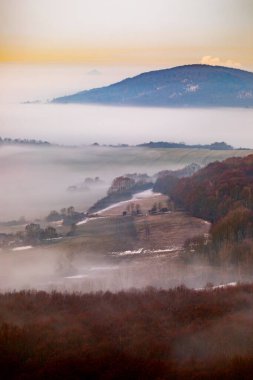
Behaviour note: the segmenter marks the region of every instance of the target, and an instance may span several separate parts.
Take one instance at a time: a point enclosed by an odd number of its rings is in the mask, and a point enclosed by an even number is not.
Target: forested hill
[[[161,141],[155,142],[151,141],[148,143],[143,143],[136,146],[140,147],[144,147],[157,149],[155,148],[163,148],[168,149],[175,148],[182,149],[180,148],[193,149],[199,149],[218,150],[231,150],[236,149],[232,146],[227,144],[228,143],[222,142],[215,142],[211,144],[197,144],[191,145],[183,143],[178,143]],[[246,148],[238,148],[240,149],[247,150]]]
[[[195,64],[143,73],[132,78],[128,78],[108,86],[84,91],[71,95],[61,97],[51,100],[55,103],[80,103],[131,106],[170,107],[253,107],[253,73],[237,69],[219,66],[214,66]]]
[[[253,213],[253,154],[242,158],[230,158],[222,162],[215,162],[200,170],[191,177],[180,179],[171,189],[171,196],[177,204],[182,207],[193,215],[210,221],[215,222],[219,220],[229,212],[243,207]]]
[[[44,141],[32,139],[22,139],[18,138],[12,139],[14,138],[4,138],[0,137],[0,146],[3,145],[39,145],[48,146],[52,145],[47,141]]]

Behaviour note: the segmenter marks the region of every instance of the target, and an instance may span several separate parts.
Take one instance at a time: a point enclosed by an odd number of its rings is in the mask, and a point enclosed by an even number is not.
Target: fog
[[[102,144],[116,144],[120,143],[135,144],[152,141],[161,141],[184,142],[188,144],[206,144],[218,141],[223,141],[235,147],[253,148],[252,129],[253,109],[182,109],[148,108],[108,107],[104,106],[41,104],[10,104],[2,106],[0,117],[0,135],[7,137],[35,138],[63,144],[91,144],[95,142]]]
[[[35,138],[63,144],[90,144],[96,141],[101,144],[115,144],[119,143],[136,144],[151,140],[156,141],[162,140],[192,144],[202,143],[211,143],[215,141],[224,141],[236,147],[246,147],[253,148],[252,127],[253,109],[180,109],[109,107],[80,105],[32,104],[20,104],[27,101],[42,101],[88,89],[107,85],[155,68],[151,66],[121,66],[115,67],[105,66],[95,67],[84,65],[34,65],[0,64],[0,71],[1,84],[0,93],[0,136],[16,138]]]
[[[27,220],[45,218],[51,210],[59,210],[65,207],[73,206],[79,211],[85,211],[101,198],[105,196],[112,181],[115,177],[129,173],[145,173],[152,175],[161,170],[181,168],[194,162],[204,165],[212,161],[225,158],[231,155],[230,151],[225,152],[200,150],[162,150],[156,150],[141,148],[82,147],[32,146],[26,145],[22,146],[0,146],[0,169],[1,173],[0,202],[1,211],[0,222],[14,219],[18,219],[23,215]],[[101,183],[97,186],[89,186],[81,191],[68,191],[68,187],[82,184],[87,177],[100,177]],[[234,151],[233,155],[249,154],[249,151]]]
[[[0,164],[1,176],[0,199],[1,211],[0,222],[19,218],[23,215],[26,219],[37,218],[44,218],[52,210],[59,210],[64,207],[73,206],[80,211],[85,211],[99,199],[105,196],[113,178],[128,172],[149,172],[153,173],[163,168],[179,166],[176,162],[166,163],[162,157],[159,162],[152,163],[152,156],[138,153],[137,150],[128,150],[112,148],[87,147],[82,148],[46,147],[40,146],[2,146],[0,150]],[[88,177],[99,177],[102,183],[97,186],[90,186],[82,191],[68,191],[69,187],[83,182]]]
[[[74,206],[78,211],[85,211],[99,199],[105,196],[113,178],[128,173],[145,173],[152,175],[160,170],[180,168],[193,162],[204,165],[212,161],[230,156],[231,152],[192,150],[156,150],[131,147],[125,148],[103,147],[102,144],[136,144],[151,141],[161,141],[184,142],[188,144],[204,144],[216,141],[223,141],[236,147],[246,147],[253,148],[252,129],[253,110],[247,109],[161,109],[149,108],[105,107],[99,106],[43,104],[20,104],[24,101],[44,100],[89,88],[105,85],[152,68],[131,67],[127,68],[97,68],[98,72],[89,67],[71,67],[54,65],[45,67],[33,66],[1,65],[0,72],[2,83],[0,94],[0,137],[23,138],[44,140],[65,146],[0,146],[0,169],[1,175],[0,198],[0,222],[25,217],[27,221],[43,219],[53,210],[59,210],[64,207]],[[84,243],[78,243],[78,236],[69,239],[64,237],[61,244],[50,244],[24,251],[13,251],[12,248],[0,250],[0,290],[33,288],[49,290],[56,289],[60,290],[79,291],[116,290],[152,286],[167,288],[183,284],[195,288],[204,287],[207,282],[220,283],[241,280],[236,271],[224,272],[199,262],[192,266],[154,256],[129,259],[112,258],[110,251],[102,255],[94,250],[88,253]],[[69,187],[81,184],[88,177],[102,179],[99,186],[87,188],[82,191],[68,191]],[[7,230],[2,225],[0,232],[9,232],[16,233],[15,229]],[[237,151],[233,155],[249,154],[247,151]],[[99,147],[87,146],[95,142],[100,143]],[[24,230],[25,226],[18,226],[19,230]]]
[[[96,87],[107,85],[121,80],[129,76],[133,76],[145,71],[152,69],[152,67],[128,66],[122,66],[117,67],[109,66],[93,66],[82,64],[70,65],[72,64],[30,64],[0,63],[0,75],[1,79],[0,100],[0,104],[16,104],[27,101],[37,101],[35,100],[45,101],[52,98]]]
[[[169,255],[147,254],[121,257],[108,249],[108,240],[103,244],[103,238],[108,239],[111,247],[115,246],[115,250],[131,249],[132,239],[127,235],[125,243],[120,235],[125,231],[107,225],[111,230],[101,231],[106,225],[106,219],[101,218],[100,221],[94,221],[94,230],[91,222],[82,226],[78,226],[75,237],[61,237],[55,241],[42,241],[41,245],[22,250],[15,250],[11,247],[0,249],[0,291],[30,289],[90,292],[111,290],[111,291],[152,286],[160,288],[169,288],[184,284],[193,288],[203,288],[209,282],[216,284],[246,280],[248,279],[238,274],[238,270],[226,271],[198,262],[193,265],[185,265],[181,260],[175,260]],[[0,154],[1,185],[0,189],[1,209],[1,221],[7,221],[24,216],[27,221],[35,220],[43,225],[37,218],[44,219],[51,210],[57,210],[72,205],[79,211],[85,211],[96,201],[105,195],[114,177],[127,173],[139,172],[153,174],[163,169],[174,169],[192,162],[203,164],[213,160],[222,158],[223,152],[208,152],[204,150],[156,150],[141,148],[84,147],[30,146],[1,146]],[[80,191],[67,191],[68,186],[82,183],[86,177],[97,177],[103,182],[98,186]],[[15,232],[24,230],[25,225],[1,227],[0,232]],[[89,250],[88,243],[97,248]],[[238,151],[233,153],[242,154]],[[228,150],[227,155],[231,154]]]
[[[190,264],[186,264],[180,260],[157,255],[129,258],[119,260],[109,255],[104,255],[94,252],[75,253],[50,246],[33,248],[19,252],[2,250],[0,254],[1,261],[0,276],[0,291],[7,291],[33,289],[50,291],[85,292],[110,291],[115,292],[123,290],[140,289],[150,286],[163,289],[167,289],[183,285],[197,290],[205,288],[209,284],[216,285],[250,281],[250,276],[242,275],[236,267],[225,268],[212,266],[199,261]]]
[[[84,181],[85,178],[90,176],[94,177],[102,174],[95,162],[92,168],[87,165],[88,151],[86,154],[86,162],[82,151],[76,151],[74,156],[72,150],[64,149],[36,147],[2,147],[0,150],[0,163],[2,176],[2,180],[0,192],[1,202],[1,220],[5,220],[16,219],[23,215],[26,218],[38,218],[45,217],[51,209],[59,210],[64,207],[74,206],[84,210],[99,198],[104,195],[108,186],[108,175],[102,175],[105,182],[98,187],[82,192],[74,192],[67,191],[68,187]]]

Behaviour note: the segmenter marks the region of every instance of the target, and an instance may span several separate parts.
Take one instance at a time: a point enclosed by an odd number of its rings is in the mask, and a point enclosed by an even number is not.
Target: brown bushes
[[[253,285],[245,285],[240,287],[195,292],[182,287],[166,291],[150,289],[141,292],[135,291],[113,294],[109,292],[92,294],[68,294],[37,292],[8,293],[0,296],[0,371],[1,379],[157,379],[233,379],[250,377],[253,366],[253,321],[252,313],[253,305]]]

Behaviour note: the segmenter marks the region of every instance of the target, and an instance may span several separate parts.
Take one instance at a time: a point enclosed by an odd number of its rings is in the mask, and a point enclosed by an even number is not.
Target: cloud
[[[208,56],[203,56],[201,59],[201,64],[213,65],[213,66],[217,65],[221,66],[225,66],[237,68],[241,67],[241,63],[239,62],[234,61],[230,59],[224,61],[218,57]]]
[[[96,69],[93,69],[89,71],[88,70],[87,75],[95,76],[100,75],[101,75],[101,72]]]

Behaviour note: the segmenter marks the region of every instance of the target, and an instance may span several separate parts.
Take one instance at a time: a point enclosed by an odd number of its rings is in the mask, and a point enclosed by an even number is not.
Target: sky
[[[13,62],[18,63],[50,63],[102,65],[148,65],[154,67],[169,67],[189,63],[200,63],[224,65],[248,69],[253,71],[253,0],[247,0],[63,0],[0,0],[0,62],[5,63]]]

